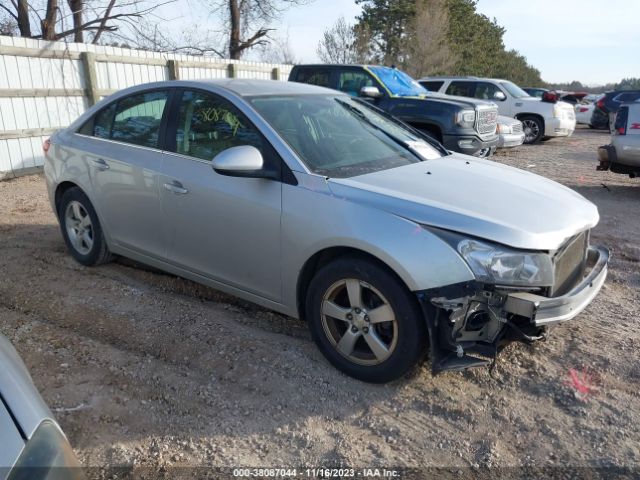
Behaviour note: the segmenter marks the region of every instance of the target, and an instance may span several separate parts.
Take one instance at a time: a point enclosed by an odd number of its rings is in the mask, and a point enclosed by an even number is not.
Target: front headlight
[[[502,124],[498,123],[496,133],[501,134],[511,134],[512,132],[512,127],[506,124]]]
[[[475,110],[462,110],[456,113],[456,124],[462,127],[467,128],[472,128],[475,123]]]
[[[471,239],[463,239],[457,243],[457,250],[466,262],[478,280],[487,283],[512,286],[553,286],[553,265],[550,255],[543,253],[520,251]]]

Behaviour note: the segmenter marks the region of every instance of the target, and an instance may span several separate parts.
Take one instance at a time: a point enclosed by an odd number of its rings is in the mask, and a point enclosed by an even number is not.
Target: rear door
[[[88,163],[95,204],[105,228],[111,240],[118,245],[137,252],[160,258],[164,256],[166,248],[158,196],[159,175],[162,159],[162,146],[160,141],[165,124],[169,94],[169,90],[151,90],[130,95],[110,104],[100,111],[81,128],[79,138]]]
[[[266,167],[281,172],[281,159],[268,142],[244,114],[228,100],[211,92],[187,89],[180,92],[176,100],[167,134],[167,150],[164,155],[160,185],[161,204],[165,223],[169,229],[168,260],[176,266],[274,301],[281,301],[281,275],[280,227],[282,184],[278,181],[258,178],[241,178],[221,175],[212,170],[212,160],[219,153],[229,148],[242,145],[253,145],[262,152]]]

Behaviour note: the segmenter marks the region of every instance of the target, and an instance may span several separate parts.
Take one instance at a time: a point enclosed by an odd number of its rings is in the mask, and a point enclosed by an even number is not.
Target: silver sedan
[[[529,342],[545,337],[548,325],[573,318],[591,302],[605,281],[608,250],[589,245],[589,230],[599,222],[597,208],[574,191],[541,177],[484,160],[447,152],[441,145],[362,100],[320,87],[272,81],[223,80],[162,82],[129,88],[103,100],[47,142],[45,170],[50,199],[70,254],[83,265],[99,265],[119,254],[238,296],[279,312],[307,320],[314,340],[330,363],[350,375],[369,382],[386,382],[404,375],[430,351],[433,372],[489,364],[503,344],[511,339]]]

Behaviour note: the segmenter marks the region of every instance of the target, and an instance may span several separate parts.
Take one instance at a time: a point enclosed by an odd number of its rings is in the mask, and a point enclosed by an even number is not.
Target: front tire
[[[312,337],[329,362],[344,373],[362,381],[374,383],[385,383],[401,377],[415,367],[425,354],[427,346],[427,335],[426,326],[416,300],[398,278],[381,265],[363,258],[344,257],[327,264],[316,273],[309,286],[306,304],[306,311]]]
[[[535,116],[531,116],[528,115],[517,118],[523,123],[523,129],[525,133],[525,144],[534,144],[540,141],[544,134],[544,125],[542,120]]]
[[[74,186],[63,193],[58,206],[58,216],[63,237],[69,251],[76,261],[85,266],[93,266],[109,262],[112,258],[106,243],[100,223],[94,208],[88,198],[80,188]]]

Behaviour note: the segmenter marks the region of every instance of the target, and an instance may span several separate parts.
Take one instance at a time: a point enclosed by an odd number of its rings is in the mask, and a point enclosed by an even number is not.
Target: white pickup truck
[[[452,95],[468,97],[492,101],[497,104],[500,115],[516,118],[522,122],[525,134],[525,142],[530,144],[553,137],[569,136],[573,134],[576,124],[575,114],[573,106],[568,103],[560,101],[554,103],[540,100],[540,98],[532,97],[519,87],[510,81],[500,79],[469,77],[424,77],[418,81],[424,87],[431,91]]]

